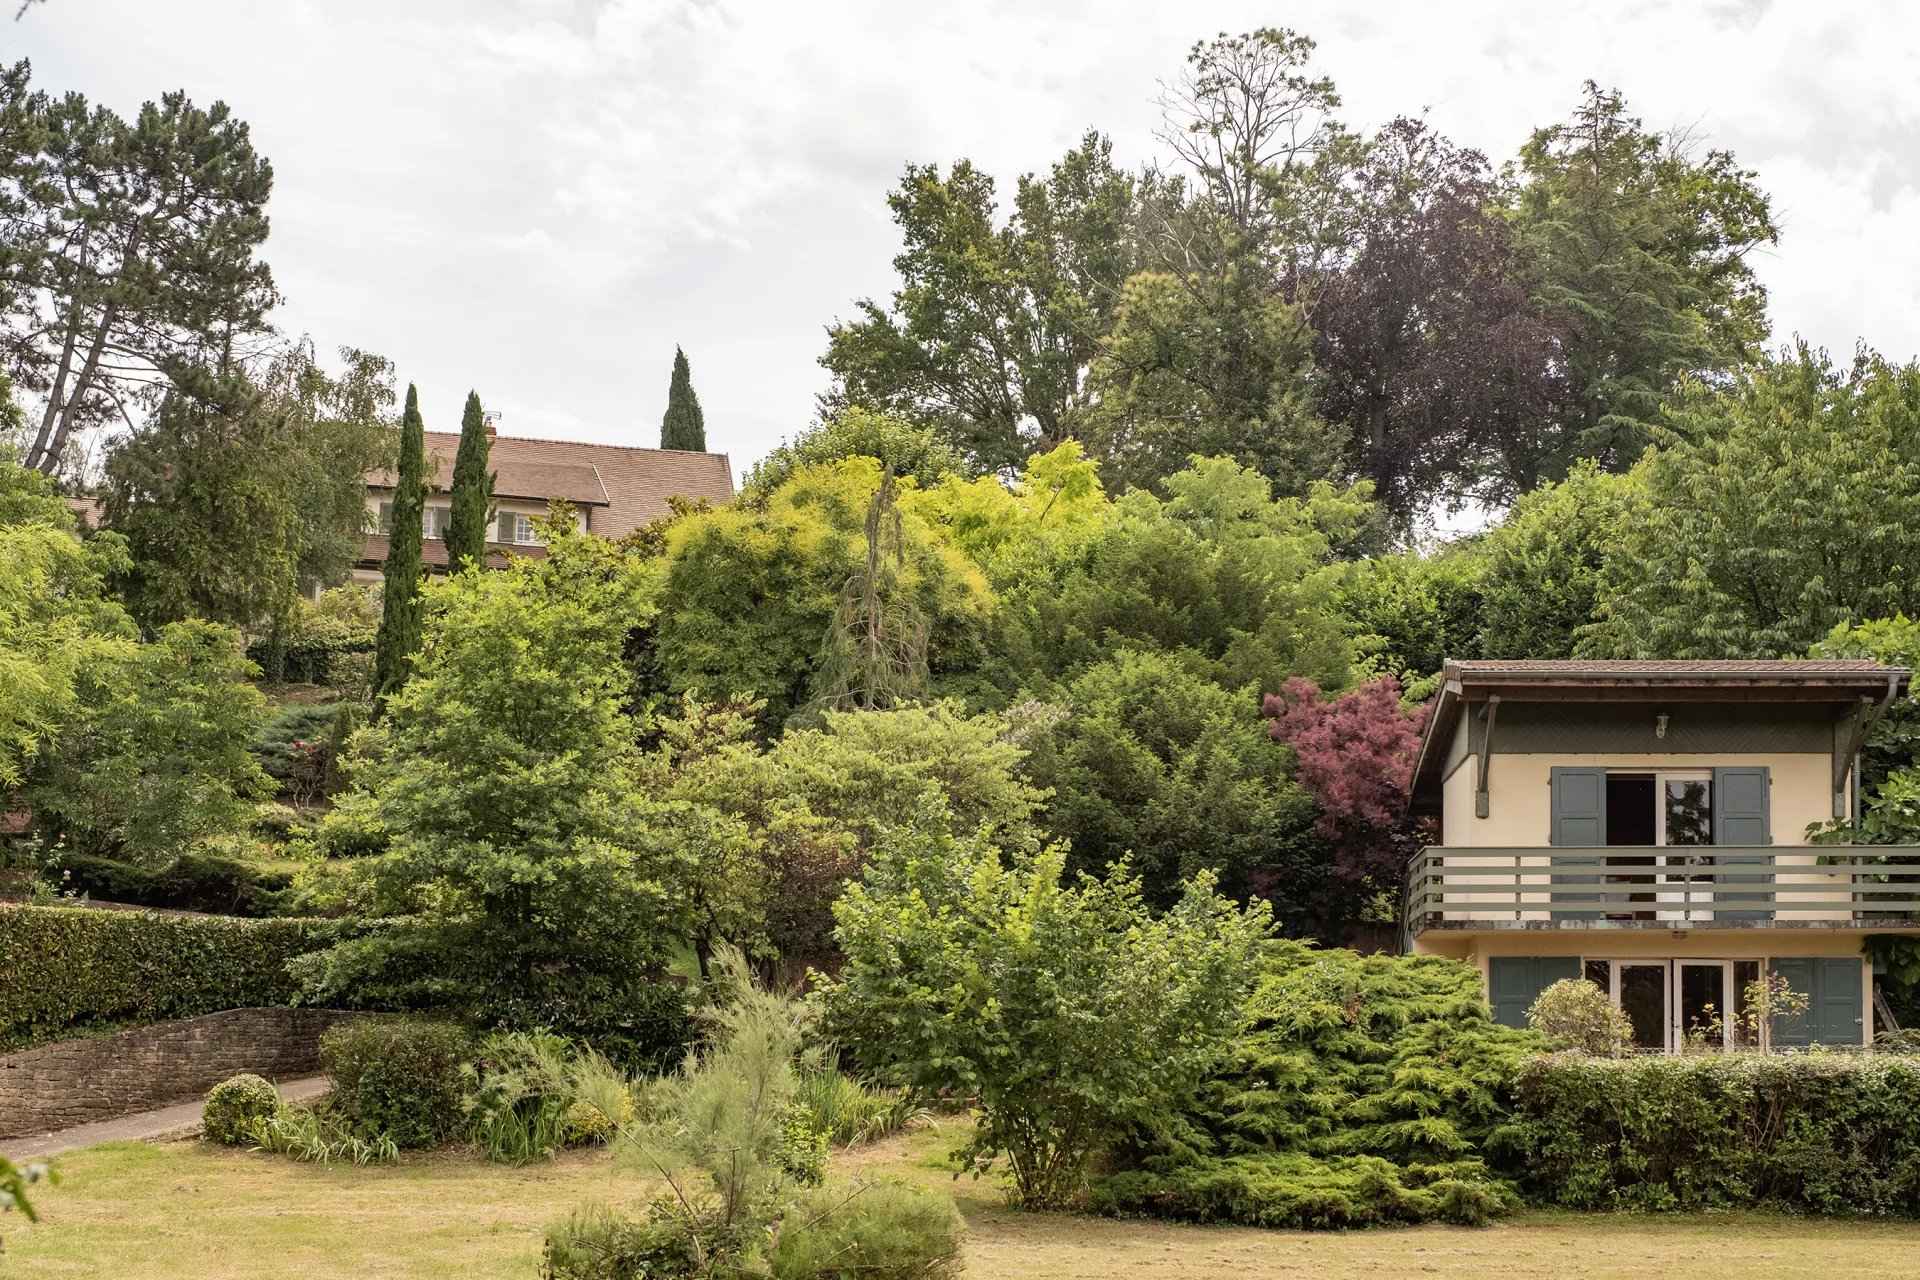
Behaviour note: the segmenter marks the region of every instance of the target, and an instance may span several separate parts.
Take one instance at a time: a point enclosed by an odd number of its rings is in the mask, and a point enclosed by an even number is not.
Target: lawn
[[[551,1164],[510,1171],[458,1155],[420,1158],[386,1169],[318,1168],[260,1155],[176,1142],[168,1145],[112,1144],[62,1158],[63,1184],[38,1196],[45,1220],[35,1227],[7,1219],[1,1277],[141,1277],[145,1280],[325,1280],[332,1277],[530,1277],[536,1274],[541,1227],[587,1198],[637,1206],[648,1198],[645,1183],[614,1168],[605,1153],[573,1155]],[[951,1181],[934,1167],[952,1129],[838,1156],[839,1171],[896,1174],[954,1188],[967,1221],[968,1276],[1014,1280],[1087,1280],[1114,1275],[1268,1277],[1721,1277],[1735,1270],[1746,1280],[1806,1275],[1812,1267],[1827,1277],[1909,1277],[1920,1242],[1920,1224],[1829,1222],[1740,1214],[1675,1219],[1532,1214],[1483,1230],[1443,1228],[1312,1234],[1029,1215],[1008,1210],[990,1184]]]

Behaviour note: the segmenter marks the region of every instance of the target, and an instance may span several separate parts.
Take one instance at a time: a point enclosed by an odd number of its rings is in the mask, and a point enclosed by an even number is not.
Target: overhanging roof
[[[1434,786],[1456,727],[1467,706],[1494,696],[1517,702],[1722,702],[1819,702],[1847,705],[1897,696],[1908,687],[1911,671],[1862,659],[1750,660],[1573,660],[1497,659],[1447,661],[1410,784],[1415,795]]]

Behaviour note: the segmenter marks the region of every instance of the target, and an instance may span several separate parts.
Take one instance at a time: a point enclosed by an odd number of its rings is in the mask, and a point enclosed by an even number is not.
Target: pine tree
[[[377,699],[382,701],[405,683],[413,657],[421,644],[421,611],[420,588],[424,503],[426,492],[424,473],[424,428],[415,387],[410,383],[405,403],[385,563],[382,618],[376,641],[374,684]]]
[[[671,378],[668,405],[662,420],[660,448],[669,450],[706,451],[706,442],[703,413],[691,384],[689,363],[683,351],[677,347]]]
[[[494,476],[488,469],[490,443],[481,404],[476,392],[470,391],[463,416],[461,435],[453,469],[450,521],[446,537],[449,571],[457,573],[469,564],[483,565],[493,493]]]

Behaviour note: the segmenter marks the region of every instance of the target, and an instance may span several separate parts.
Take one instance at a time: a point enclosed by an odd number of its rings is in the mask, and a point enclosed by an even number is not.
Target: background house
[[[509,554],[545,555],[532,525],[556,499],[572,503],[581,529],[616,539],[669,512],[669,498],[726,502],[735,493],[728,455],[496,435],[490,428],[495,514],[490,532],[487,564],[499,568]],[[451,501],[450,486],[459,433],[428,432],[424,439],[431,487],[424,516],[423,563],[430,569],[444,569],[447,559],[444,537]],[[375,532],[369,533],[353,574],[355,581],[378,581],[387,551],[386,535],[394,485],[394,474],[382,468],[367,474],[367,501]]]
[[[1533,999],[1554,980],[1585,976],[1607,991],[1631,1021],[1641,1049],[1672,1049],[1717,1015],[1730,1023],[1750,982],[1764,972],[1778,973],[1812,1002],[1805,1015],[1771,1028],[1773,1045],[1869,1043],[1873,1032],[1871,963],[1863,948],[1867,935],[1920,930],[1920,848],[1808,845],[1808,830],[1854,812],[1860,745],[1875,716],[1906,689],[1909,672],[1864,661],[1449,661],[1412,780],[1413,808],[1439,818],[1440,843],[1418,853],[1410,869],[1405,921],[1412,950],[1462,959],[1481,968],[1497,1021],[1520,1026]]]

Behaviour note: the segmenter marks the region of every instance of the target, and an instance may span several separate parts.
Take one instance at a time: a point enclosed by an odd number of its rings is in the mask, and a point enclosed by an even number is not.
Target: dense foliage
[[[217,1084],[208,1092],[204,1101],[201,1127],[203,1136],[210,1141],[224,1145],[237,1145],[248,1141],[250,1130],[255,1123],[273,1115],[280,1107],[280,1095],[273,1084],[256,1073],[240,1073]]]
[[[1707,1054],[1605,1059],[1558,1055],[1531,1062],[1516,1078],[1513,1122],[1495,1134],[1489,1148],[1532,1197],[1569,1208],[1667,1210],[1761,1207],[1830,1214],[1913,1215],[1920,1183],[1920,1144],[1911,1121],[1920,1100],[1920,1064],[1905,1056]]]
[[[58,882],[61,890],[102,901],[160,909],[257,918],[288,914],[287,892],[295,876],[285,867],[265,867],[247,860],[194,849],[155,866],[64,850],[41,867],[43,876]]]
[[[423,513],[430,480],[425,473],[424,424],[419,411],[417,389],[409,384],[400,427],[397,460],[392,476],[392,498],[385,533],[387,546],[383,567],[382,614],[376,640],[374,689],[383,701],[404,686],[421,643],[421,600]]]
[[[0,969],[10,976],[0,987],[0,1048],[10,1048],[82,1034],[236,1008],[288,1004],[297,990],[286,964],[321,943],[321,930],[309,921],[255,920],[0,904]]]
[[[385,1137],[401,1150],[434,1146],[462,1128],[463,1073],[474,1046],[465,1029],[446,1023],[399,1018],[354,1019],[329,1028],[320,1039],[320,1064],[330,1083],[330,1106],[362,1138]]]
[[[1481,1161],[1482,1142],[1506,1116],[1511,1077],[1540,1041],[1492,1024],[1475,971],[1439,957],[1362,956],[1290,942],[1269,943],[1240,1031],[1196,1093],[1178,1108],[1140,1123],[1122,1170],[1097,1183],[1094,1203],[1109,1211],[1272,1226],[1346,1226],[1434,1219],[1478,1223],[1513,1207],[1515,1197]]]
[[[1781,657],[1802,654],[1836,625],[1920,610],[1920,592],[1910,568],[1920,556],[1920,366],[1897,367],[1863,353],[1845,370],[1802,345],[1780,360],[1745,369],[1724,388],[1693,384],[1672,409],[1677,435],[1644,463],[1644,498],[1616,528],[1604,564],[1597,633],[1581,648],[1595,655],[1679,658]]]
[[[492,505],[494,476],[488,467],[491,443],[489,424],[476,392],[470,391],[464,406],[460,436],[450,480],[451,497],[448,527],[445,532],[448,571],[456,573],[469,565],[484,565],[489,524],[494,514]]]
[[[1269,916],[1263,905],[1243,913],[1213,893],[1209,877],[1194,879],[1171,909],[1157,916],[1144,906],[1139,882],[1122,863],[1102,877],[1062,883],[1063,855],[1057,847],[1004,864],[1000,849],[921,828],[882,843],[864,877],[834,907],[845,965],[821,990],[830,1033],[884,1080],[921,1092],[953,1091],[977,1100],[976,1132],[958,1159],[977,1173],[1005,1159],[1018,1201],[1031,1207],[1067,1206],[1083,1194],[1089,1164],[1132,1126],[1146,1125],[1196,1082],[1225,1042]]]

